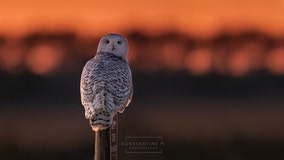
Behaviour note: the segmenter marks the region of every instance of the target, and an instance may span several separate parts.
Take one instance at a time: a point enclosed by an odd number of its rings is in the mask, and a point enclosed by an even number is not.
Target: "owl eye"
[[[117,44],[120,44],[118,45],[122,44],[122,41],[117,41]]]
[[[110,41],[108,40],[103,41],[106,43],[104,44],[109,44]]]

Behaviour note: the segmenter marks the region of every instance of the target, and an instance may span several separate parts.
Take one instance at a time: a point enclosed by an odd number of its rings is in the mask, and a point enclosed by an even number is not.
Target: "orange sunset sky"
[[[160,31],[175,30],[194,36],[205,37],[211,37],[222,31],[227,31],[231,33],[237,33],[246,30],[255,30],[275,36],[284,36],[284,0],[145,0],[141,1],[125,0],[114,1],[84,0],[70,0],[66,1],[58,0],[0,0],[0,34],[21,35],[26,34],[35,30],[70,30],[75,31],[81,34],[89,34],[93,35],[102,34],[106,32],[124,32],[131,30],[138,29],[150,33],[160,33]]]

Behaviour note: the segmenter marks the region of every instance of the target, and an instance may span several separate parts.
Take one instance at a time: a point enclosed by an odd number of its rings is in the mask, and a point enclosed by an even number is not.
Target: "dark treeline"
[[[218,96],[225,97],[235,97],[271,95],[284,95],[283,73],[274,74],[264,62],[267,55],[275,53],[272,50],[280,50],[280,56],[284,45],[284,39],[271,37],[260,33],[248,32],[239,35],[221,34],[215,38],[211,39],[196,39],[179,33],[173,32],[154,36],[144,34],[140,32],[131,32],[126,35],[130,45],[129,58],[134,77],[136,96],[145,96],[149,93],[157,95],[170,95],[206,97]],[[18,39],[0,36],[0,54],[1,100],[11,100],[15,98],[23,98],[32,96],[40,96],[50,100],[57,100],[58,95],[61,99],[66,99],[78,100],[80,74],[85,62],[95,55],[96,50],[99,37],[83,37],[70,32],[62,33],[47,33],[37,32]],[[29,54],[34,54],[35,47],[46,46],[59,52],[52,53],[55,65],[47,68],[45,72],[38,72],[27,63]],[[234,58],[238,59],[238,56],[232,58],[231,56],[236,54],[241,54],[240,61],[234,62]],[[47,61],[43,55],[43,60],[39,60],[39,62],[52,64],[53,61]],[[210,64],[206,65],[208,62],[205,57],[209,57]],[[21,58],[16,59],[12,54]],[[190,61],[186,61],[188,54]],[[54,56],[56,54],[62,54],[59,56]],[[231,65],[230,61],[236,65]]]

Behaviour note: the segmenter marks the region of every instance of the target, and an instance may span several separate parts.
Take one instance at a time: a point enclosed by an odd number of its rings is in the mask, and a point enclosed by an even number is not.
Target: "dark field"
[[[182,159],[186,158],[193,159],[277,159],[284,156],[284,129],[283,125],[284,121],[283,110],[276,107],[280,103],[284,104],[283,100],[268,101],[266,100],[249,100],[221,101],[217,99],[192,99],[165,97],[156,97],[145,99],[141,103],[134,102],[124,114],[119,116],[119,137],[121,142],[127,136],[161,136],[164,140],[163,152],[159,154],[127,154],[123,150],[119,150],[119,158],[124,159]],[[1,108],[1,159],[92,159],[93,147],[93,133],[88,125],[88,121],[83,118],[83,108],[78,104],[73,104],[52,104],[46,105],[42,104],[22,105],[6,105]],[[257,111],[254,107],[258,107]]]

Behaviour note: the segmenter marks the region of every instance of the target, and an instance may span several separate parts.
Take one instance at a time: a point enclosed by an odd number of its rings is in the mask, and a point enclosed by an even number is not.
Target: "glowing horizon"
[[[275,36],[284,36],[284,19],[282,15],[284,15],[284,0],[261,1],[253,0],[247,1],[243,0],[239,1],[235,0],[230,1],[222,0],[185,0],[165,1],[163,0],[134,2],[129,0],[122,0],[118,2],[111,2],[84,0],[59,1],[55,0],[44,1],[29,0],[23,1],[17,0],[5,1],[1,0],[0,13],[0,19],[1,23],[0,34],[17,35],[24,35],[36,30],[51,31],[71,30],[86,35],[100,35],[109,32],[125,32],[131,30],[141,30],[153,34],[158,34],[163,31],[174,30],[190,35],[198,37],[211,37],[223,31],[227,31],[231,33],[237,33],[246,30],[255,30]]]

